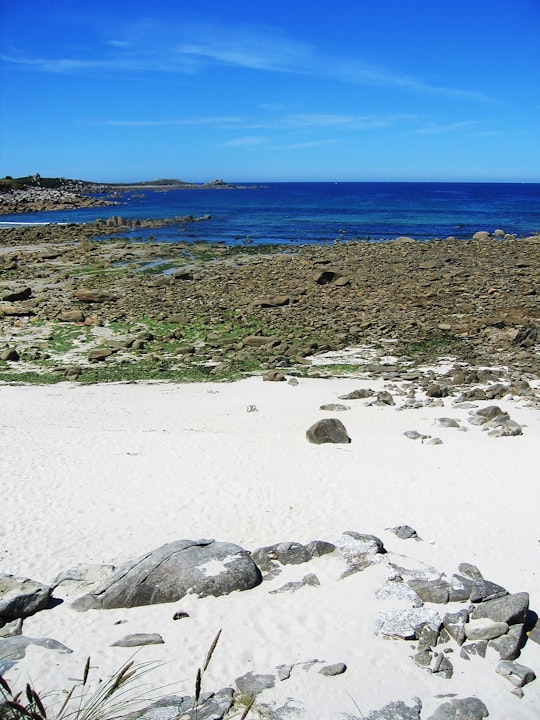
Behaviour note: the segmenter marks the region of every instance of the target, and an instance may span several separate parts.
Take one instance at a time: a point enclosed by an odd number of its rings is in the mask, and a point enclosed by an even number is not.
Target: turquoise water
[[[211,220],[151,230],[137,230],[126,236],[169,242],[173,241],[222,242],[228,244],[260,244],[321,243],[357,239],[379,241],[406,235],[421,240],[451,236],[465,240],[478,230],[502,230],[522,236],[540,231],[540,184],[440,183],[268,183],[256,188],[154,191],[130,191],[118,196],[119,205],[108,207],[4,216],[2,221],[51,222],[85,222],[118,214],[131,219],[211,215]]]

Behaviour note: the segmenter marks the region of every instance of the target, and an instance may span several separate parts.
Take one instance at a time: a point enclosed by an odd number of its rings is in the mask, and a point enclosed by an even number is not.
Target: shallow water
[[[222,242],[230,245],[258,244],[324,243],[358,238],[371,241],[388,240],[404,234],[420,240],[452,236],[465,240],[478,230],[501,230],[521,236],[540,231],[540,184],[450,183],[348,183],[273,183],[230,190],[219,189],[152,191],[129,191],[119,195],[115,206],[4,216],[2,221],[33,222],[85,222],[117,215],[132,219],[211,215],[210,220],[156,229],[138,229],[125,236],[167,242]]]

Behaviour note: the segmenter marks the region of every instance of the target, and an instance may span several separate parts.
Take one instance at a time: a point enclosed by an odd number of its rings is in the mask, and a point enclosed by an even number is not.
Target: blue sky
[[[540,0],[265,0],[153,0],[95,0],[90,4],[62,0],[0,1],[0,176],[35,174],[121,182],[170,176],[196,182],[220,177],[230,181],[313,180],[387,180],[540,181]]]

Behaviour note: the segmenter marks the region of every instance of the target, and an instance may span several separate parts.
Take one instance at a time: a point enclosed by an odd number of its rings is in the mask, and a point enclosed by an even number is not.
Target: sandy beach
[[[206,538],[236,544],[249,551],[287,541],[305,544],[318,539],[338,546],[335,551],[301,564],[282,565],[254,589],[218,597],[187,596],[177,602],[129,608],[75,612],[70,603],[93,587],[75,583],[59,585],[52,597],[63,601],[24,620],[22,634],[30,638],[52,638],[73,651],[67,654],[34,645],[5,674],[16,687],[28,680],[45,692],[69,687],[90,655],[92,682],[114,673],[135,649],[110,646],[129,633],[159,633],[165,643],[138,648],[135,661],[158,663],[148,680],[152,688],[167,686],[166,694],[192,695],[196,671],[219,628],[223,631],[202,688],[216,693],[247,673],[274,675],[274,686],[258,694],[250,717],[361,718],[396,700],[412,705],[420,698],[424,720],[450,697],[481,699],[493,720],[537,719],[540,696],[538,680],[526,685],[519,699],[513,684],[496,672],[500,657],[490,645],[484,657],[466,653],[452,640],[442,647],[454,670],[451,679],[427,671],[412,660],[418,642],[388,637],[380,631],[380,614],[408,606],[379,592],[396,576],[395,567],[431,568],[450,581],[461,562],[475,565],[485,578],[513,593],[529,592],[531,611],[540,608],[540,537],[538,533],[538,446],[540,435],[537,386],[529,396],[456,404],[456,396],[433,401],[418,390],[415,407],[410,407],[411,383],[361,378],[301,378],[295,384],[251,378],[232,383],[173,384],[157,383],[1,387],[0,464],[1,522],[0,571],[50,584],[60,572],[79,564],[118,566],[168,542]],[[344,531],[378,536],[387,551],[362,571],[350,573],[343,547]],[[523,428],[519,436],[497,437],[469,421],[477,410],[495,403]],[[338,417],[346,427],[351,444],[310,444],[305,431],[318,419]],[[540,672],[540,646],[529,638],[516,662]],[[470,604],[425,602],[443,617]],[[321,667],[343,662],[347,671],[329,678],[319,673]],[[406,524],[420,536],[404,540],[389,529]],[[370,388],[374,394],[366,399],[339,400],[351,391]],[[395,405],[374,404],[378,392],[390,391]],[[293,665],[289,679],[278,680],[276,667]],[[313,574],[318,583],[292,586],[272,593]],[[325,403],[340,403],[348,410],[320,410]],[[439,418],[453,418],[455,427],[447,427]],[[412,440],[403,433],[415,430],[420,437]],[[189,614],[180,621],[172,621],[176,612]]]

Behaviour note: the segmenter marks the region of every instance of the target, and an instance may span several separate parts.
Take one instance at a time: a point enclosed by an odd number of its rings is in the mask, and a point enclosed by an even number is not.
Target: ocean
[[[209,214],[210,220],[147,230],[137,229],[124,236],[135,239],[169,242],[220,242],[228,245],[329,243],[354,240],[385,241],[404,235],[423,240],[453,236],[459,239],[468,239],[478,230],[494,231],[498,228],[521,237],[540,231],[540,184],[401,182],[313,182],[309,183],[265,183],[242,186],[235,189],[133,190],[120,193],[116,206],[4,216],[1,221],[34,222],[85,222],[117,215],[131,219],[162,218],[191,215],[198,217]]]

